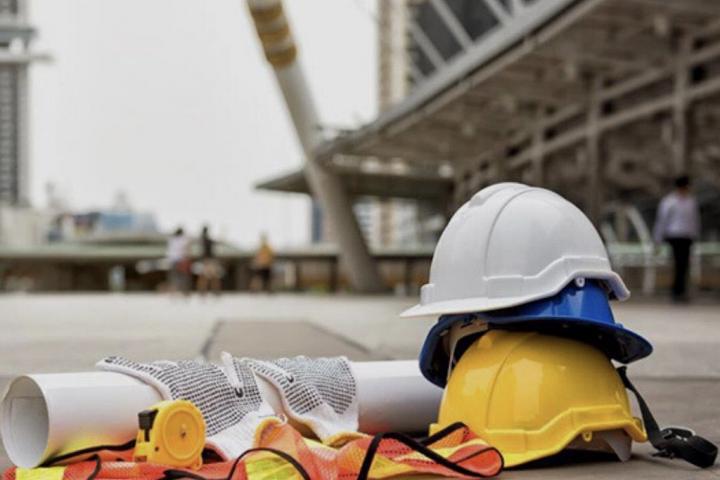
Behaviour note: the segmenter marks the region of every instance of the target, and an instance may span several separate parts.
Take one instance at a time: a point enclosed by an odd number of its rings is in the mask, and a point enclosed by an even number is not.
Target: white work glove
[[[348,360],[344,357],[311,359],[303,356],[292,358],[284,358],[268,361],[243,358],[241,362],[248,365],[256,374],[272,383],[280,392],[285,411],[289,417],[309,427],[322,440],[327,443],[332,443],[332,437],[349,432],[356,432],[358,428],[358,405],[356,380]]]
[[[96,364],[99,369],[130,375],[155,387],[161,394],[165,400],[181,399],[190,401],[202,412],[206,425],[206,445],[228,460],[238,456],[253,446],[256,428],[264,418],[274,415],[272,407],[264,401],[258,389],[255,377],[250,369],[240,364],[234,365],[228,374],[215,364],[195,361],[160,361],[144,364],[131,361],[121,357],[107,357]]]

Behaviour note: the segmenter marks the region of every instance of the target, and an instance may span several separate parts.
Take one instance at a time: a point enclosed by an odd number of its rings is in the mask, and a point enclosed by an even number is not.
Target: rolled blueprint
[[[160,394],[152,387],[132,377],[121,374],[101,372],[42,374],[21,376],[11,382],[4,396],[0,411],[0,431],[5,449],[11,462],[17,466],[29,468],[38,466],[51,457],[97,445],[120,445],[135,437],[138,427],[138,413],[161,400]]]
[[[135,437],[138,427],[137,413],[162,400],[160,393],[152,387],[130,376],[112,372],[84,372],[86,373],[36,374],[18,377],[10,383],[0,406],[0,432],[9,459],[17,466],[29,468],[35,467],[52,457],[94,446],[123,444]],[[385,361],[381,362],[352,362],[358,386],[359,430],[370,434],[385,431],[423,432],[436,418],[442,390],[425,380],[420,373],[416,361]],[[269,383],[259,377],[258,384],[263,395],[277,413],[284,413],[279,392]]]

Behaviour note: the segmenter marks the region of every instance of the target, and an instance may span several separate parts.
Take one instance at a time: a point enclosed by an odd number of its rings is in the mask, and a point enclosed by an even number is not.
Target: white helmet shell
[[[429,283],[422,287],[420,303],[403,313],[403,317],[478,312],[510,307],[554,295],[575,278],[603,280],[616,299],[624,300],[629,297],[629,291],[618,274],[612,271],[605,247],[597,231],[587,217],[576,206],[552,191],[516,183],[499,183],[485,188],[476,194],[454,214],[441,236],[435,250],[431,266]]]

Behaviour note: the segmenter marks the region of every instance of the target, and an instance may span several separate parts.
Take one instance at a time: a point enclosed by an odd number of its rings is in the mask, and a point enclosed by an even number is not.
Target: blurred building
[[[427,179],[413,179],[406,176],[402,165],[391,165],[387,168],[371,160],[360,165],[353,164],[344,169],[338,167],[349,190],[356,195],[354,210],[366,242],[374,249],[401,246],[433,245],[439,234],[437,216],[444,213],[435,200],[447,192],[415,192],[414,188],[418,186],[427,191]],[[378,6],[378,94],[377,103],[379,112],[384,112],[408,95],[410,68],[414,65],[409,59],[408,21],[410,12],[409,4],[404,1],[379,1]],[[316,201],[312,203],[311,226],[311,243],[325,243],[334,241],[334,236]],[[258,188],[308,193],[308,189],[300,172],[262,183]],[[355,185],[355,174],[358,169],[362,171],[363,185]],[[398,191],[391,191],[390,184],[399,181],[403,183]],[[376,188],[369,184],[381,182]],[[429,194],[431,202],[423,201]]]
[[[44,57],[32,54],[29,45],[36,31],[27,22],[27,3],[23,0],[0,0],[0,244],[13,245],[34,245],[43,241],[49,220],[47,215],[30,207],[29,202],[29,169],[28,94],[28,69],[31,62]]]
[[[374,196],[357,196],[354,203],[354,211],[366,242],[372,248],[394,247],[400,245],[411,246],[434,243],[437,231],[427,236],[419,226],[422,210],[415,199],[372,195]],[[412,63],[407,61],[409,45],[407,31],[408,6],[405,2],[379,1],[378,6],[378,94],[377,103],[379,112],[383,112],[406,96],[408,89],[408,68]],[[320,206],[314,201],[312,205],[311,226],[311,242],[316,243],[325,243],[334,241],[333,233],[324,218]]]
[[[157,240],[163,242],[165,237],[160,233],[153,214],[144,212],[108,210],[90,210],[81,212],[65,212],[54,215],[50,226],[46,234],[47,242],[78,242],[83,241],[124,243],[142,241],[149,239]]]
[[[717,271],[720,233],[720,34],[720,2],[707,0],[387,0],[378,2],[380,113],[376,120],[356,130],[340,134],[317,149],[316,160],[339,172],[349,192],[359,197],[373,197],[381,209],[400,198],[420,200],[430,212],[449,214],[484,186],[501,181],[519,181],[555,189],[583,209],[599,226],[619,267],[655,268],[647,231],[652,224],[656,205],[678,174],[688,173],[694,178],[703,217],[703,240],[696,252],[705,258],[703,273]],[[308,191],[299,179],[287,176],[264,183],[261,187],[284,191]],[[437,224],[437,216],[429,213],[427,222],[418,214],[417,224]]]
[[[50,206],[48,212],[52,221],[46,232],[46,242],[77,242],[115,244],[124,244],[133,243],[137,244],[156,243],[165,244],[166,236],[160,232],[154,214],[150,212],[140,211],[134,208],[124,192],[118,192],[109,207],[75,211],[67,207],[66,203],[51,183],[48,187],[48,193]]]
[[[28,131],[27,110],[28,66],[36,58],[30,52],[30,42],[34,34],[34,29],[27,23],[26,4],[23,0],[0,0],[0,204],[11,205],[22,205],[28,203]]]

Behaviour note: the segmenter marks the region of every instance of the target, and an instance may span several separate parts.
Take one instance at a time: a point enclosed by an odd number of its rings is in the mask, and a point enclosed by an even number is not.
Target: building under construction
[[[720,120],[720,2],[705,0],[395,0],[378,2],[380,116],[370,124],[321,143],[314,151],[314,161],[337,174],[352,197],[411,198],[421,202],[426,212],[441,211],[447,215],[485,185],[501,181],[519,181],[554,189],[581,207],[601,229],[608,242],[647,242],[656,204],[678,174],[688,173],[693,177],[701,206],[704,240],[716,241],[720,232],[720,142],[717,131]],[[283,191],[309,191],[300,172],[264,183],[261,187]],[[699,253],[713,256],[714,244],[703,244]]]

